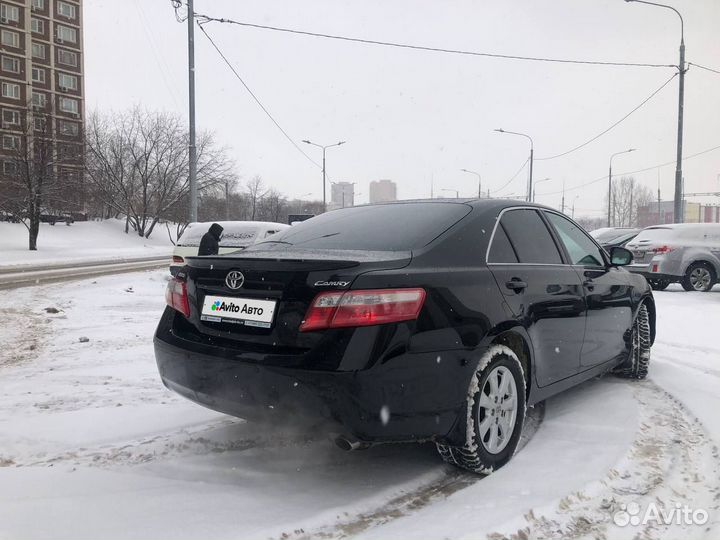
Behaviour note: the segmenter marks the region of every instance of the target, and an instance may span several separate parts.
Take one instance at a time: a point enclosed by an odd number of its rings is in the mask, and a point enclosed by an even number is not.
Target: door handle
[[[592,292],[594,289],[594,281],[591,279],[587,279],[583,282],[583,286]]]
[[[517,293],[521,292],[527,288],[527,283],[518,278],[513,278],[505,283],[506,288],[510,289]]]

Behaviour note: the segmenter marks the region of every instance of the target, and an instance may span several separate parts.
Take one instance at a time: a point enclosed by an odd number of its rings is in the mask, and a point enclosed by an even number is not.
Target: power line
[[[251,28],[336,40],[363,44],[408,49],[429,52],[464,55],[500,59],[569,64],[592,65],[623,67],[674,68],[676,65],[606,61],[596,61],[525,56],[453,49],[375,40],[336,35],[251,23],[222,18],[217,18],[200,14],[196,14],[202,25],[211,22],[230,24]]]
[[[516,178],[529,162],[530,158],[528,157],[526,160],[514,175],[504,184],[499,188],[491,191],[491,193],[497,193],[501,191],[507,187],[510,183],[516,179]]]
[[[644,172],[666,166],[676,164],[675,160],[636,170],[623,172],[615,174],[613,176],[620,176],[634,174]],[[608,175],[603,175],[603,176],[576,186],[570,187],[565,189],[565,192],[576,190],[607,179]],[[720,145],[716,146],[688,156],[684,157],[682,161],[697,157],[704,154],[720,149]],[[546,195],[562,194],[562,189],[558,191],[537,194],[543,196]]]
[[[720,70],[718,70],[704,66],[695,63],[689,62],[688,61],[688,65],[691,65],[699,68],[705,70],[718,74],[720,74]]]
[[[220,56],[236,77],[267,116],[282,133],[289,142],[307,159],[317,167],[321,168],[320,164],[315,161],[306,153],[297,144],[280,125],[242,78],[234,67],[199,22],[198,26],[202,32],[209,41]]]
[[[546,160],[550,160],[567,155],[588,145],[606,134],[625,120],[649,101],[671,82],[679,73],[675,73],[648,97],[644,99],[641,103],[616,122],[595,136],[583,143],[573,148],[561,153],[553,156],[534,158],[539,161]]]

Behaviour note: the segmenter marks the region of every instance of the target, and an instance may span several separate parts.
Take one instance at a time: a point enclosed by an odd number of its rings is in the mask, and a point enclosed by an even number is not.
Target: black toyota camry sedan
[[[550,208],[507,200],[412,201],[355,207],[330,212],[296,225],[236,255],[189,258],[166,291],[167,306],[153,340],[158,367],[165,386],[211,409],[251,420],[307,418],[326,423],[337,444],[348,450],[386,442],[434,441],[443,460],[485,475],[508,462],[517,447],[527,407],[608,370],[629,378],[645,378],[655,331],[655,303],[646,280],[621,268],[633,260],[629,251],[619,247],[606,252],[576,223]]]

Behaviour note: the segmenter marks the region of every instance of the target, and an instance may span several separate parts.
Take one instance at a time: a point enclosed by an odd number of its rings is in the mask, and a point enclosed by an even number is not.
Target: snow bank
[[[124,220],[111,219],[102,221],[77,222],[69,226],[59,223],[53,226],[46,223],[41,224],[38,239],[38,250],[34,252],[28,251],[28,232],[23,224],[0,222],[0,269],[14,266],[56,264],[71,262],[86,262],[171,255],[173,247],[163,227],[157,226],[150,239],[141,238],[133,232],[124,234]]]

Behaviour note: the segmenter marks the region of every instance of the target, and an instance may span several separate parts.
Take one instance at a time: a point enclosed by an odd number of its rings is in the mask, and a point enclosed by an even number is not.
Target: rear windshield
[[[677,236],[677,231],[670,228],[661,227],[663,228],[658,228],[646,229],[640,232],[637,237],[633,240],[633,244],[639,242],[646,240],[660,240],[673,238]]]
[[[417,249],[426,245],[470,212],[472,207],[461,203],[428,203],[393,204],[348,208],[325,213],[280,232],[268,240],[268,242],[280,242],[308,248],[384,251],[396,251]]]
[[[633,243],[640,241],[660,241],[662,242],[670,240],[691,244],[693,242],[716,242],[720,240],[720,225],[716,224],[703,224],[674,228],[660,227],[643,230],[633,241]]]
[[[243,226],[223,225],[224,229],[219,244],[220,247],[246,247],[254,243],[259,233],[265,230],[258,227],[248,226]],[[211,224],[194,224],[186,229],[179,240],[177,245],[188,247],[199,246],[202,237],[208,230]]]

